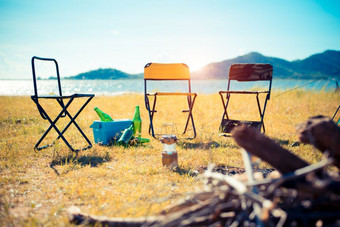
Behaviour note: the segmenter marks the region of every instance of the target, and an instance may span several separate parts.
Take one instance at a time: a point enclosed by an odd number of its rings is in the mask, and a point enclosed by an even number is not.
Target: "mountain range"
[[[340,51],[332,50],[328,50],[324,52],[316,54],[302,60],[289,61],[279,58],[265,56],[257,52],[253,52],[231,59],[209,64],[196,71],[191,72],[191,79],[226,79],[231,65],[235,63],[270,63],[273,67],[273,78],[290,79],[323,79],[334,78],[340,81]],[[143,73],[137,74],[129,74],[116,69],[107,68],[105,69],[99,69],[79,74],[75,76],[68,77],[67,79],[143,79]]]

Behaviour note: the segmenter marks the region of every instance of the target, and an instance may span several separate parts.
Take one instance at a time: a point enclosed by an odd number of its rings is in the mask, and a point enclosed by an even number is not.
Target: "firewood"
[[[282,183],[294,179],[298,179],[304,176],[308,177],[309,174],[317,172],[332,163],[332,159],[327,159],[318,163],[299,169],[292,173],[283,176],[279,179],[271,179],[267,182],[257,182],[253,186],[257,185],[258,192],[255,194],[251,188],[239,181],[229,176],[214,172],[205,172],[203,176],[205,184],[205,190],[194,193],[189,201],[185,200],[175,205],[169,210],[154,216],[134,218],[122,218],[91,215],[80,212],[78,208],[72,207],[68,210],[69,220],[74,224],[106,226],[132,227],[139,226],[148,226],[152,227],[159,226],[165,227],[198,226],[255,226],[259,225],[272,226],[292,226],[302,224],[301,219],[305,225],[315,226],[317,221],[319,221],[329,224],[324,226],[337,226],[340,222],[339,214],[340,212],[340,194],[333,191],[327,186],[320,188],[320,183],[311,184],[306,180],[301,183],[315,189],[308,193],[301,192],[298,188],[285,188]],[[340,180],[327,174],[321,174],[319,180],[326,181],[332,181],[339,184]],[[260,215],[255,218],[256,209],[258,209]],[[321,189],[322,193],[317,191]]]
[[[240,126],[235,128],[232,132],[232,136],[238,144],[240,146],[253,155],[257,156],[263,160],[267,162],[279,171],[280,173],[285,174],[299,169],[308,165],[308,163],[295,155],[289,151],[283,148],[272,140],[253,128],[249,127],[245,125]]]
[[[302,123],[297,127],[297,131],[299,135],[299,139],[301,142],[310,144],[314,146],[322,152],[330,152],[330,156],[334,159],[335,165],[340,169],[340,129],[329,117],[321,116],[313,116],[315,117],[310,117],[307,121]]]
[[[146,226],[150,226],[158,221],[159,222],[161,217],[155,217],[151,216],[138,218],[128,218],[110,217],[91,215],[84,213],[82,213],[78,207],[73,206],[67,209],[69,210],[67,211],[69,220],[71,223],[79,225],[99,225],[113,227],[119,227],[123,226],[128,227],[137,227],[145,225]]]
[[[202,176],[204,184],[203,190],[192,194],[189,199],[182,200],[154,216],[131,218],[108,217],[91,215],[83,213],[76,207],[71,207],[68,212],[70,222],[74,224],[127,227],[146,226],[154,227],[159,226],[171,227],[192,226],[302,226],[338,226],[340,222],[340,178],[337,172],[331,173],[328,168],[339,156],[339,130],[327,119],[317,117],[311,119],[300,128],[302,142],[310,143],[324,152],[329,151],[333,157],[329,157],[311,165],[277,144],[254,129],[246,126],[242,126],[235,128],[232,134],[238,144],[248,152],[269,163],[284,175],[255,181],[250,181],[246,184],[235,177],[228,176],[215,172],[210,167]],[[290,186],[286,183],[293,182],[299,182]]]

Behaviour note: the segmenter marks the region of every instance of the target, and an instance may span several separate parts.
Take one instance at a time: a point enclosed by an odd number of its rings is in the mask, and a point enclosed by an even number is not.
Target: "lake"
[[[62,80],[61,82],[64,95],[75,93],[92,93],[96,95],[115,95],[131,93],[144,93],[144,81],[140,79],[138,80]],[[297,88],[301,89],[318,91],[322,90],[329,91],[335,90],[336,86],[335,80],[319,80],[315,81],[311,80],[291,80],[278,79],[273,80],[272,89],[274,90],[288,90]],[[33,80],[0,80],[0,95],[5,96],[29,96],[34,93],[33,84]],[[192,92],[195,92],[199,94],[211,94],[216,93],[221,90],[226,90],[227,80],[192,80]],[[187,87],[181,82],[176,81],[168,83],[151,81],[150,85],[148,87],[152,91],[158,86],[165,86],[168,91],[183,91]],[[57,90],[56,91],[57,80],[38,80],[39,94],[56,94]],[[231,85],[235,89],[240,90],[254,87],[254,84],[252,83],[242,83],[242,86]],[[264,83],[258,83],[255,87],[259,88],[266,85]]]

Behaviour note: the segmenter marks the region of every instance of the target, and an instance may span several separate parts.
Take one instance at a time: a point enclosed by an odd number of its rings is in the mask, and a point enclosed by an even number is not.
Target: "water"
[[[115,95],[133,93],[138,93],[142,94],[144,91],[144,80],[138,79],[140,80],[63,80],[61,81],[63,93],[64,95],[76,93],[92,93],[96,95]],[[287,90],[296,88],[302,86],[301,89],[318,91],[323,90],[328,91],[332,91],[335,89],[336,85],[334,80],[320,80],[313,82],[313,80],[286,80],[279,79],[273,80],[272,89],[274,90]],[[0,95],[19,96],[29,96],[34,94],[33,81],[31,80],[0,80]],[[211,94],[216,93],[221,90],[226,90],[227,84],[227,80],[192,80],[192,92],[195,92],[199,94]],[[151,81],[148,84],[148,91],[155,91],[155,88],[159,86],[164,86],[167,91],[185,91],[187,85],[180,81],[167,82],[157,82]],[[40,95],[53,94],[57,94],[57,80],[38,80],[38,91]],[[233,89],[240,90],[254,87],[254,83],[242,83],[242,86],[236,86],[232,83]],[[266,83],[257,83],[256,88],[260,89]]]

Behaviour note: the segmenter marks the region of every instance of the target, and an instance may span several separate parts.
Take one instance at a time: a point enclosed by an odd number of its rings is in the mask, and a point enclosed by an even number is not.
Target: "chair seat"
[[[220,94],[224,94],[222,93],[229,94],[227,93],[232,94],[232,93],[235,94],[256,94],[265,93],[269,93],[269,91],[219,91]]]
[[[229,133],[237,126],[241,124],[245,124],[251,127],[255,128],[260,131],[261,129],[262,124],[261,121],[247,121],[237,120],[227,119],[223,119],[221,123],[219,131],[221,132],[219,133]]]
[[[192,93],[178,92],[158,92],[154,93],[148,93],[146,94],[150,96],[165,95],[163,96],[170,95],[179,95],[179,96],[183,95],[188,96],[188,95],[193,96],[197,96],[197,94],[196,93]]]
[[[64,96],[54,95],[38,96],[38,97],[34,95],[30,96],[33,98],[37,98],[36,99],[38,98],[47,99],[67,99],[72,98],[89,97],[93,97],[96,95],[92,94],[79,94],[75,93],[77,94],[68,95]]]

